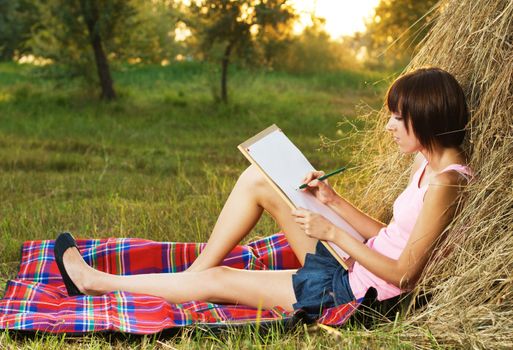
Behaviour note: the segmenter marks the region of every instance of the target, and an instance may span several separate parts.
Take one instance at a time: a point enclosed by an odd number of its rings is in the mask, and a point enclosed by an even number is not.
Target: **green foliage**
[[[274,68],[280,63],[293,41],[293,28],[289,22],[285,23],[279,23],[275,26],[268,26],[261,28],[258,32],[256,51],[257,51],[258,63],[257,60],[253,60],[255,65],[262,67],[269,67]]]
[[[437,2],[436,0],[381,0],[376,8],[374,17],[366,24],[366,32],[358,38],[366,48],[367,52],[367,64],[372,67],[379,68],[391,68],[399,66],[404,66],[411,58],[415,50],[417,45],[426,35],[430,27],[430,20],[433,16],[432,12]]]
[[[175,41],[175,31],[177,22],[179,18],[179,10],[175,2],[171,2],[163,0],[156,1],[136,0],[132,0],[134,14],[128,18],[124,28],[113,38],[108,47],[111,56],[117,60],[147,63],[160,63],[165,60],[169,61],[173,61],[178,54],[187,55],[187,48],[184,43]]]
[[[6,61],[11,60],[15,55],[19,56],[30,51],[25,45],[31,34],[31,27],[38,17],[36,9],[31,0],[0,0],[0,61]]]

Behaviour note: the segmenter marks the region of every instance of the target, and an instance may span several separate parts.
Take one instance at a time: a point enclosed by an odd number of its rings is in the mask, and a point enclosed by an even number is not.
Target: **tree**
[[[193,17],[184,21],[195,33],[199,38],[201,49],[205,56],[212,57],[215,52],[216,45],[220,45],[221,49],[220,57],[221,69],[221,100],[226,103],[228,99],[227,87],[228,69],[233,54],[244,60],[250,60],[255,52],[255,43],[258,37],[257,33],[269,27],[278,29],[281,24],[289,23],[295,16],[292,8],[287,5],[287,0],[199,0],[192,3],[189,10]]]
[[[433,16],[434,7],[437,2],[436,0],[381,0],[375,10],[375,13],[372,19],[366,23],[366,32],[360,38],[367,51],[367,60],[370,65],[385,67],[392,67],[396,65],[402,65],[410,60],[418,43],[422,40],[427,33],[430,27],[430,20]]]
[[[90,79],[93,65],[101,88],[101,98],[109,100],[115,98],[115,93],[108,60],[109,53],[106,49],[121,30],[125,30],[129,25],[129,19],[135,14],[130,0],[39,0],[36,4],[42,19],[33,28],[34,33],[29,42],[32,50],[36,55],[51,59],[72,68],[76,73]]]

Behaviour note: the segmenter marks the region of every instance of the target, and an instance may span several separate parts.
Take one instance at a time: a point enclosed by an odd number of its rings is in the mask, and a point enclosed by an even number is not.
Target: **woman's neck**
[[[424,149],[420,151],[423,155],[427,161],[429,167],[432,172],[438,173],[451,164],[465,164],[466,162],[465,156],[463,151],[459,148],[436,147],[430,152]]]

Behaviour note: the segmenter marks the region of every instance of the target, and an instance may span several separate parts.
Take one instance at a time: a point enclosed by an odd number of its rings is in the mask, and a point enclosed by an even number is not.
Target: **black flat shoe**
[[[70,248],[74,247],[78,248],[75,240],[71,234],[66,232],[60,233],[55,241],[54,248],[54,256],[69,296],[84,295],[80,291],[72,281],[66,271],[63,262],[63,256],[65,251]]]

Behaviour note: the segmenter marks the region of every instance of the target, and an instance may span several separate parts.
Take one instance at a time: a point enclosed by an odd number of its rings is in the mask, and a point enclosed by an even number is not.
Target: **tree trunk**
[[[98,30],[95,29],[97,26],[99,18],[98,10],[96,0],[80,0],[81,7],[88,30],[90,42],[92,46],[94,54],[97,71],[101,87],[101,98],[107,100],[112,100],[116,98],[116,94],[113,87],[113,83],[107,58],[103,49],[102,40]]]
[[[227,78],[229,61],[233,45],[230,41],[225,49],[224,55],[222,59],[221,83],[221,99],[224,103],[228,103],[227,86]]]

